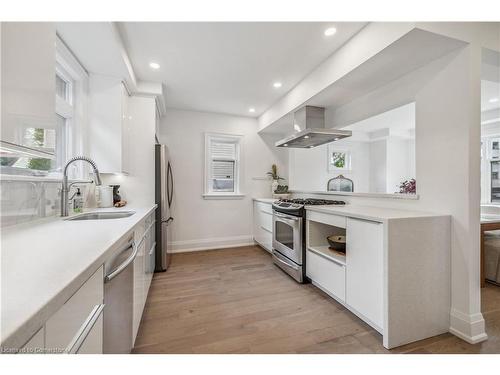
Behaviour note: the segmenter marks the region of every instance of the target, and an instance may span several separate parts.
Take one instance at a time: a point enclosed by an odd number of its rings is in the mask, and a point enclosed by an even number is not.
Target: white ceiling
[[[163,82],[167,89],[167,107],[214,112],[257,117],[293,87],[324,60],[361,29],[366,23],[355,22],[343,23],[308,23],[304,22],[286,23],[182,23],[163,22],[159,23],[127,22],[118,25],[135,72],[138,79],[144,81]],[[329,38],[323,35],[324,30],[331,26],[337,27],[337,33]],[[161,67],[155,71],[148,66],[151,61],[159,63]],[[276,81],[282,82],[283,86],[277,90],[271,85]],[[250,106],[256,109],[255,113],[249,113]]]

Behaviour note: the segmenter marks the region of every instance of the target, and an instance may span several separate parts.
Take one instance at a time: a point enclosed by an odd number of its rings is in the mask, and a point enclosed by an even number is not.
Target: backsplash
[[[1,178],[0,183],[0,226],[4,227],[23,223],[51,216],[59,215],[60,209],[60,192],[61,182],[57,181],[34,181],[10,180]],[[84,184],[79,185],[87,203],[89,197],[86,193],[88,189]],[[73,193],[75,189],[72,189],[70,197]]]

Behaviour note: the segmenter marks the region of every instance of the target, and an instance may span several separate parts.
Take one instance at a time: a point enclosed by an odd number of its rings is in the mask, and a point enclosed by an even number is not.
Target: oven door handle
[[[288,267],[293,269],[297,271],[300,269],[299,267],[288,263],[281,259],[275,254],[272,255],[274,255],[274,259]]]
[[[301,219],[298,217],[294,217],[286,215],[280,214],[275,212],[274,215],[278,216],[277,217],[289,220],[299,221]]]

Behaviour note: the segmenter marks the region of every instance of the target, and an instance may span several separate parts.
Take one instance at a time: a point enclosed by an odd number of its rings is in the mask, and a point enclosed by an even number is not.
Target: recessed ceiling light
[[[327,28],[324,32],[325,37],[326,36],[330,36],[334,35],[337,31],[338,30],[334,27],[329,27],[331,28]]]
[[[282,85],[282,83],[280,82],[274,82],[273,85],[274,88],[280,88]]]
[[[248,111],[251,113],[255,113],[255,108],[251,107],[251,109],[250,107]]]
[[[154,62],[150,62],[149,66],[151,66],[149,67],[156,70],[160,68],[160,65],[158,63]]]
[[[307,147],[309,148],[313,148],[315,146],[311,145],[309,146]]]
[[[305,134],[304,139],[309,139],[309,137],[310,136],[306,135]]]
[[[497,97],[489,99],[490,104],[491,103],[495,103],[499,101],[499,99],[500,98]]]
[[[289,145],[286,143],[282,146],[287,147]]]

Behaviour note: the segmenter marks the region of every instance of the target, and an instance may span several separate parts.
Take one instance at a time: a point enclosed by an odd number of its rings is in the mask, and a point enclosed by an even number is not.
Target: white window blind
[[[225,194],[238,193],[239,159],[239,147],[240,137],[227,135],[216,134],[206,134],[206,141],[207,153],[206,157],[207,159],[206,194],[216,194],[220,193]]]

